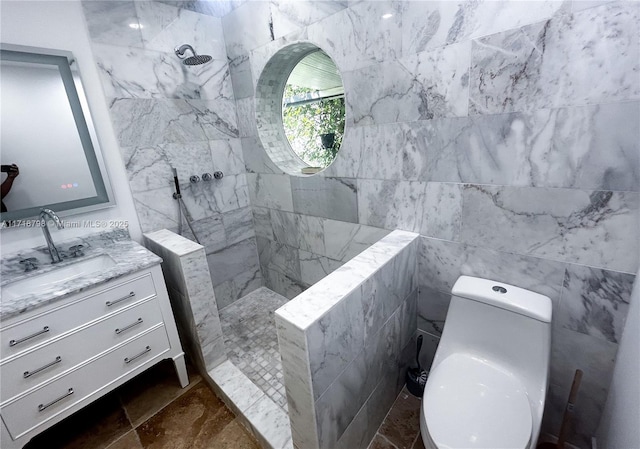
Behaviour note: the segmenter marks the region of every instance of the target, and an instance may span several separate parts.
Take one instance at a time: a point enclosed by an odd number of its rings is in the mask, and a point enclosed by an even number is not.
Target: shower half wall
[[[247,425],[265,448],[342,448],[349,449],[366,448],[403,385],[405,372],[415,344],[416,322],[418,234],[395,230],[290,301],[263,287],[221,310],[219,321],[214,293],[197,282],[206,278],[204,267],[204,251],[202,247],[165,229],[145,236],[148,246],[164,257],[163,265],[177,315],[187,323],[185,337],[191,340],[185,346],[197,351],[201,360],[207,359],[203,372],[209,374],[214,387],[236,413],[244,417]],[[170,286],[175,282],[193,286],[194,296],[185,295]],[[248,366],[258,372],[254,377],[242,363],[256,361],[256,350],[265,366]],[[285,397],[278,388],[284,380],[287,402],[279,402],[278,395]],[[279,345],[275,345],[274,310]],[[260,385],[260,377],[269,381],[274,376],[274,382]],[[267,367],[271,357],[277,363]],[[253,321],[261,327],[252,328]]]

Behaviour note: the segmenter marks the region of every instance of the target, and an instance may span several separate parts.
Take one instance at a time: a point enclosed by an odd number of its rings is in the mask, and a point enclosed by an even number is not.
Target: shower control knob
[[[190,182],[192,183],[196,183],[200,181],[200,177],[196,175],[192,175],[191,177],[190,175]]]
[[[202,176],[202,180],[205,181],[211,181],[213,179],[213,175],[210,173],[203,173]]]
[[[213,175],[215,179],[222,179],[224,175],[222,171],[215,171]]]

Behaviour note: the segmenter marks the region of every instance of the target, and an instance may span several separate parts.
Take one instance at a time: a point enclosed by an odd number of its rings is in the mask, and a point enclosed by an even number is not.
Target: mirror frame
[[[76,61],[72,53],[68,51],[48,49],[0,43],[0,61],[12,61],[51,65],[57,66],[66,92],[79,136],[96,191],[96,196],[92,197],[50,204],[46,204],[8,212],[0,213],[0,220],[9,224],[13,220],[38,218],[41,208],[50,208],[60,216],[67,216],[79,214],[115,206],[113,192],[93,123]]]

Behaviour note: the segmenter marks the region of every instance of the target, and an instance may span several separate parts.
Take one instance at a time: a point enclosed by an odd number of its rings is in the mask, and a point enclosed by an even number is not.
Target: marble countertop
[[[2,256],[0,271],[1,278],[0,287],[0,321],[3,321],[85,290],[95,287],[117,278],[161,263],[162,259],[131,239],[126,229],[119,229],[55,243],[63,259],[59,264],[52,264],[48,250],[46,246],[26,250]],[[26,294],[17,298],[8,299],[3,297],[2,292],[3,287],[17,281],[52,271],[53,270],[104,254],[108,255],[115,262],[114,266],[105,270],[74,278],[64,283],[58,283],[36,294]],[[26,273],[20,261],[31,257],[37,260],[37,269]],[[84,255],[77,258],[70,258],[67,251],[71,246],[82,244]]]

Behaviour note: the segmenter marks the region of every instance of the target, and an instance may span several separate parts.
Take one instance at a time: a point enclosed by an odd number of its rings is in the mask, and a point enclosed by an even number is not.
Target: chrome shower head
[[[181,59],[183,59],[183,64],[191,66],[204,64],[212,60],[212,57],[208,55],[198,55],[190,44],[184,44],[175,48],[175,54]],[[193,54],[190,58],[185,55],[186,50],[190,50]]]

